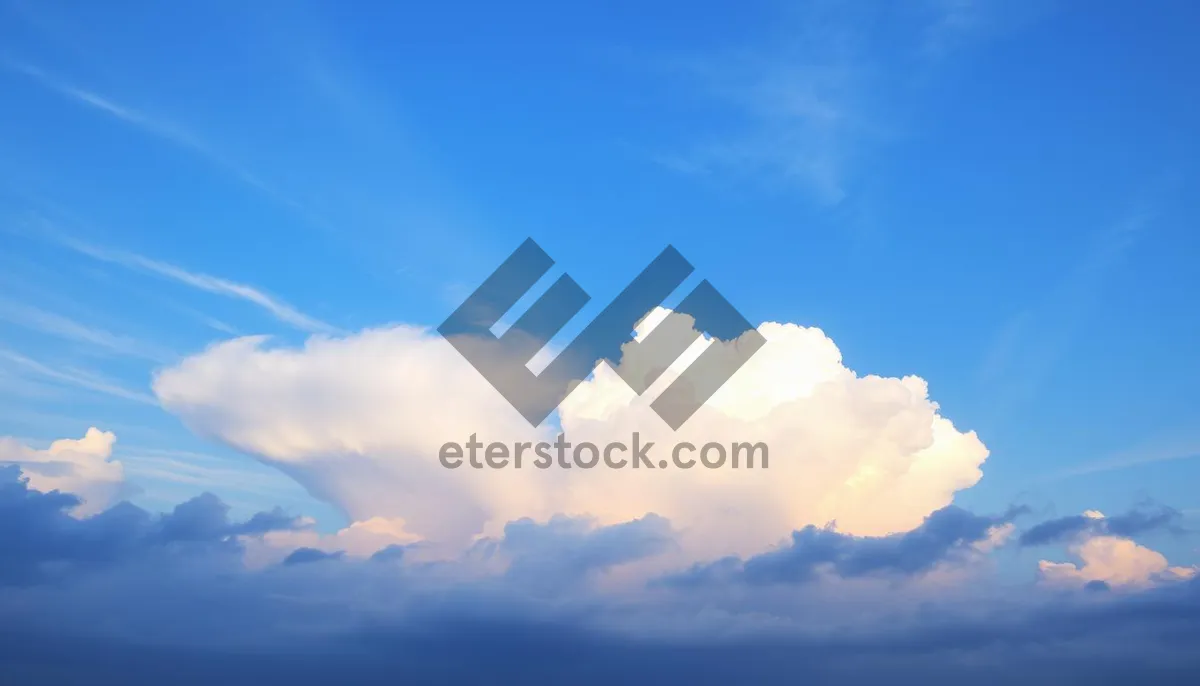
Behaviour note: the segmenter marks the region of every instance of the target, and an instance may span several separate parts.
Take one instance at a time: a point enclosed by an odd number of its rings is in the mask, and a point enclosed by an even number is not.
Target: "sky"
[[[1195,314],[1200,248],[1200,93],[1188,77],[1200,63],[1196,5],[977,0],[600,3],[43,2],[0,0],[0,551],[0,663],[42,684],[118,675],[125,683],[160,683],[170,664],[186,665],[195,684],[351,674],[364,684],[404,669],[426,683],[683,678],[791,683],[799,671],[848,684],[899,672],[932,683],[1140,679],[1183,682],[1200,621],[1200,494],[1200,318]],[[435,330],[528,237],[555,265],[505,318],[508,324],[566,273],[591,297],[541,354],[553,357],[669,244],[696,270],[636,331],[692,320],[673,309],[701,279],[710,282],[768,341],[677,433],[648,407],[663,383],[636,397],[612,367],[601,364],[542,426],[531,427]],[[772,450],[769,470],[447,470],[436,461],[443,442],[541,440],[559,433],[600,443],[626,440],[634,430],[660,443],[764,441]],[[487,648],[461,665],[464,640]],[[672,364],[663,378],[677,378],[695,354]],[[617,369],[641,369],[628,348]],[[272,655],[304,656],[280,668]]]

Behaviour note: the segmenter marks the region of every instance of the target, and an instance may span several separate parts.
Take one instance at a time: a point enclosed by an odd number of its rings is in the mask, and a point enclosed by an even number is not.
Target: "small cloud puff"
[[[1053,562],[1045,560],[1039,561],[1039,578],[1045,584],[1061,586],[1095,588],[1097,584],[1103,584],[1106,589],[1143,588],[1154,585],[1188,580],[1196,576],[1197,567],[1171,566],[1162,554],[1128,539],[1115,536],[1097,535],[1070,546],[1069,551],[1080,559],[1082,564]]]
[[[46,450],[37,450],[24,445],[10,437],[0,437],[0,465],[8,464],[18,466],[33,488],[45,492],[56,490],[73,494],[81,500],[72,510],[76,515],[85,516],[97,513],[109,506],[122,495],[124,483],[124,469],[120,461],[111,459],[116,438],[114,434],[91,427],[81,439],[62,439],[54,441]]]

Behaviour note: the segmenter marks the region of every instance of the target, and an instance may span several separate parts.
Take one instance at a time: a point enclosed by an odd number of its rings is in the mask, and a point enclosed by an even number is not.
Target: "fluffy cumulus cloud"
[[[271,348],[263,338],[241,338],[214,346],[158,374],[153,387],[164,407],[180,416],[195,431],[225,442],[280,467],[318,497],[340,506],[354,522],[381,517],[423,538],[466,544],[492,520],[498,528],[511,518],[555,509],[536,500],[547,493],[537,482],[548,475],[497,471],[446,470],[437,459],[440,447],[448,441],[466,442],[473,432],[489,441],[511,442],[528,439],[529,426],[449,344],[424,329],[402,326],[367,331],[344,338],[313,337],[302,349]]]
[[[1071,552],[1081,559],[1082,565],[1071,563],[1058,563],[1044,560],[1039,563],[1039,572],[1047,583],[1071,585],[1086,584],[1093,588],[1144,586],[1156,583],[1189,579],[1195,575],[1197,569],[1190,567],[1172,567],[1161,553],[1137,544],[1133,540],[1103,536],[1092,538],[1071,548]]]
[[[383,518],[409,535],[462,548],[480,536],[500,536],[506,523],[525,517],[544,522],[556,514],[591,518],[601,525],[614,525],[656,513],[680,530],[682,554],[698,559],[717,555],[757,553],[804,526],[834,524],[841,533],[877,536],[910,530],[951,501],[955,492],[978,482],[988,451],[973,432],[959,430],[940,411],[922,378],[859,375],[844,365],[838,347],[820,329],[768,322],[758,329],[769,342],[676,433],[650,410],[650,402],[708,345],[738,344],[701,339],[639,398],[609,366],[603,364],[560,406],[558,422],[568,441],[630,444],[633,434],[656,445],[647,453],[654,466],[631,469],[531,468],[474,469],[466,465],[450,471],[438,462],[440,446],[450,441],[466,443],[473,434],[483,443],[554,441],[555,427],[533,428],[446,342],[431,330],[403,325],[336,338],[316,336],[300,348],[273,347],[263,338],[242,338],[219,344],[162,371],[153,388],[164,407],[180,416],[192,429],[255,455],[294,476],[314,494],[341,507],[354,522]],[[769,449],[769,468],[660,468],[679,442],[706,444],[763,443]],[[639,327],[639,337],[665,321],[690,327],[690,317],[658,308]],[[644,361],[629,353],[618,362],[639,374]]]
[[[1089,510],[1079,515],[1047,520],[1023,532],[1019,539],[1021,546],[1037,546],[1048,543],[1067,543],[1067,551],[1079,559],[1079,563],[1044,560],[1038,562],[1038,577],[1041,583],[1057,586],[1084,586],[1091,589],[1132,589],[1189,579],[1195,576],[1196,567],[1171,566],[1163,554],[1135,542],[1131,536],[1158,529],[1165,529],[1181,534],[1181,513],[1169,507],[1147,505],[1121,515],[1109,517],[1096,510]]]
[[[101,511],[120,497],[123,492],[124,478],[123,464],[111,458],[116,436],[93,427],[80,439],[62,439],[54,441],[45,451],[31,448],[10,437],[0,437],[0,465],[17,465],[25,475],[32,487],[41,491],[57,490],[73,494],[81,501],[73,508],[78,515],[87,515]]]
[[[1040,579],[1047,584],[1063,586],[1083,586],[1096,589],[1135,588],[1190,579],[1196,575],[1196,567],[1171,566],[1165,556],[1126,537],[1151,529],[1165,527],[1179,519],[1179,513],[1168,507],[1151,513],[1142,510],[1115,517],[1107,517],[1099,511],[1087,511],[1083,515],[1044,522],[1021,534],[1022,543],[1028,545],[1060,538],[1069,538],[1068,551],[1080,560],[1080,564],[1042,560],[1039,564]]]

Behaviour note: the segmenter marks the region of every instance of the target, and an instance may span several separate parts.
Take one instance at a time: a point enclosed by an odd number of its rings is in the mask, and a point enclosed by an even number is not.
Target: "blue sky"
[[[1200,452],[1194,393],[1200,320],[1187,309],[1199,283],[1190,268],[1199,240],[1195,231],[1196,94],[1176,76],[1197,58],[1182,36],[1194,11],[1187,3],[1166,3],[1154,13],[1107,8],[978,6],[914,32],[940,8],[915,5],[860,24],[864,10],[752,3],[735,13],[711,9],[681,25],[682,4],[643,16],[635,4],[560,14],[539,6],[484,8],[378,7],[367,13],[298,3],[156,9],[136,3],[86,7],[10,3],[5,9],[4,129],[4,298],[153,349],[152,355],[124,355],[6,320],[5,348],[56,369],[71,366],[143,391],[154,365],[193,351],[229,332],[296,337],[298,331],[256,306],[65,249],[56,236],[252,286],[343,331],[395,321],[435,323],[525,236],[533,236],[601,303],[667,242],[675,245],[752,320],[792,321],[823,328],[860,373],[922,375],[956,423],[979,431],[993,451],[986,478],[969,496],[990,507],[1030,490],[1063,506],[1120,507],[1139,495],[1199,508],[1186,484],[1199,474],[1189,460],[1041,481],[1124,457],[1183,457]],[[98,422],[138,425],[147,448],[203,447],[155,408],[95,394],[40,398],[7,397],[3,432],[46,441]]]
[[[922,377],[941,415],[988,446],[982,480],[955,493],[953,504],[982,513],[1027,504],[1040,518],[1168,504],[1189,524],[1200,518],[1199,322],[1193,301],[1200,290],[1199,93],[1188,77],[1200,63],[1195,4],[921,0],[908,3],[760,2],[563,5],[552,3],[43,3],[3,0],[0,11],[0,434],[37,449],[96,427],[116,434],[126,497],[154,512],[210,490],[242,517],[279,505],[333,533],[356,519],[341,501],[216,429],[196,431],[201,410],[170,408],[151,380],[216,343],[254,334],[295,349],[310,336],[350,336],[400,323],[435,326],[526,237],[533,237],[593,298],[577,322],[589,319],[668,243],[676,246],[751,322],[787,322],[823,330],[859,376]],[[1178,565],[1200,564],[1194,540],[1156,531],[1143,540]],[[1027,578],[1040,552],[1006,557],[1014,578]]]

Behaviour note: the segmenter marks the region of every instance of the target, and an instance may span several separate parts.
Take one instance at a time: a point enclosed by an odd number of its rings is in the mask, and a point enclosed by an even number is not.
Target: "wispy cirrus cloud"
[[[1046,475],[1041,481],[1049,482],[1076,477],[1119,470],[1131,469],[1147,465],[1200,458],[1200,437],[1191,428],[1171,434],[1164,434],[1142,444],[1104,457],[1083,462]]]
[[[0,66],[30,78],[40,85],[76,103],[107,115],[146,134],[167,142],[187,151],[229,174],[243,184],[259,192],[305,221],[323,229],[329,229],[329,223],[302,204],[225,154],[204,139],[188,129],[163,117],[152,115],[91,90],[83,88],[58,77],[39,67],[23,62],[0,58]]]
[[[141,478],[155,479],[183,485],[207,488],[232,489],[244,492],[277,497],[285,496],[290,481],[284,480],[257,463],[226,459],[192,451],[131,446],[125,450],[124,462],[128,473]]]
[[[261,308],[278,320],[301,330],[316,333],[335,333],[337,328],[306,314],[291,305],[252,286],[216,276],[190,271],[179,266],[126,251],[106,248],[90,244],[62,234],[43,222],[44,235],[60,245],[92,259],[165,278],[207,292],[249,302]]]
[[[50,380],[142,404],[157,405],[155,398],[143,392],[129,389],[115,382],[90,372],[69,367],[56,369],[9,349],[0,348],[0,362],[5,362]]]
[[[152,116],[132,107],[127,106],[98,93],[80,87],[61,79],[34,65],[11,60],[5,60],[1,63],[11,71],[27,76],[42,86],[71,100],[117,119],[146,133],[187,149],[234,173],[243,181],[266,191],[266,185],[255,176],[218,153],[208,144],[185,128],[166,120]]]
[[[1064,265],[1061,277],[1045,293],[1040,300],[1010,317],[1000,328],[984,355],[979,371],[980,381],[985,385],[993,421],[1002,422],[1010,421],[1014,413],[1033,398],[1062,359],[1068,354],[1102,301],[1102,296],[1112,277],[1134,247],[1145,241],[1157,230],[1166,193],[1173,187],[1174,180],[1149,187],[1137,204],[1126,216],[1096,231],[1076,262]],[[1074,475],[1070,472],[1044,476],[1051,479]]]
[[[106,352],[158,362],[166,362],[176,357],[171,352],[154,345],[141,342],[130,337],[112,333],[102,329],[86,325],[64,316],[0,296],[0,319],[19,326],[53,336],[81,343]]]
[[[808,37],[796,43],[807,46],[805,51],[786,50],[776,54],[739,54],[672,61],[669,72],[695,87],[697,93],[723,111],[730,123],[721,131],[711,131],[679,150],[655,156],[657,161],[667,167],[687,174],[731,174],[738,177],[777,180],[803,188],[824,204],[836,204],[845,198],[851,160],[871,129],[859,100],[864,91],[863,74],[854,57],[844,51],[813,47],[833,40],[828,36],[816,41]]]
[[[1040,14],[1021,2],[1000,3],[993,0],[927,0],[911,3],[840,3],[819,1],[791,4],[778,15],[771,42],[673,58],[660,63],[669,79],[684,85],[705,104],[702,128],[689,127],[693,139],[652,157],[665,167],[686,174],[723,175],[800,188],[822,204],[837,205],[853,192],[868,156],[911,126],[904,116],[910,93],[931,76],[951,53],[956,53],[1004,27]]]

